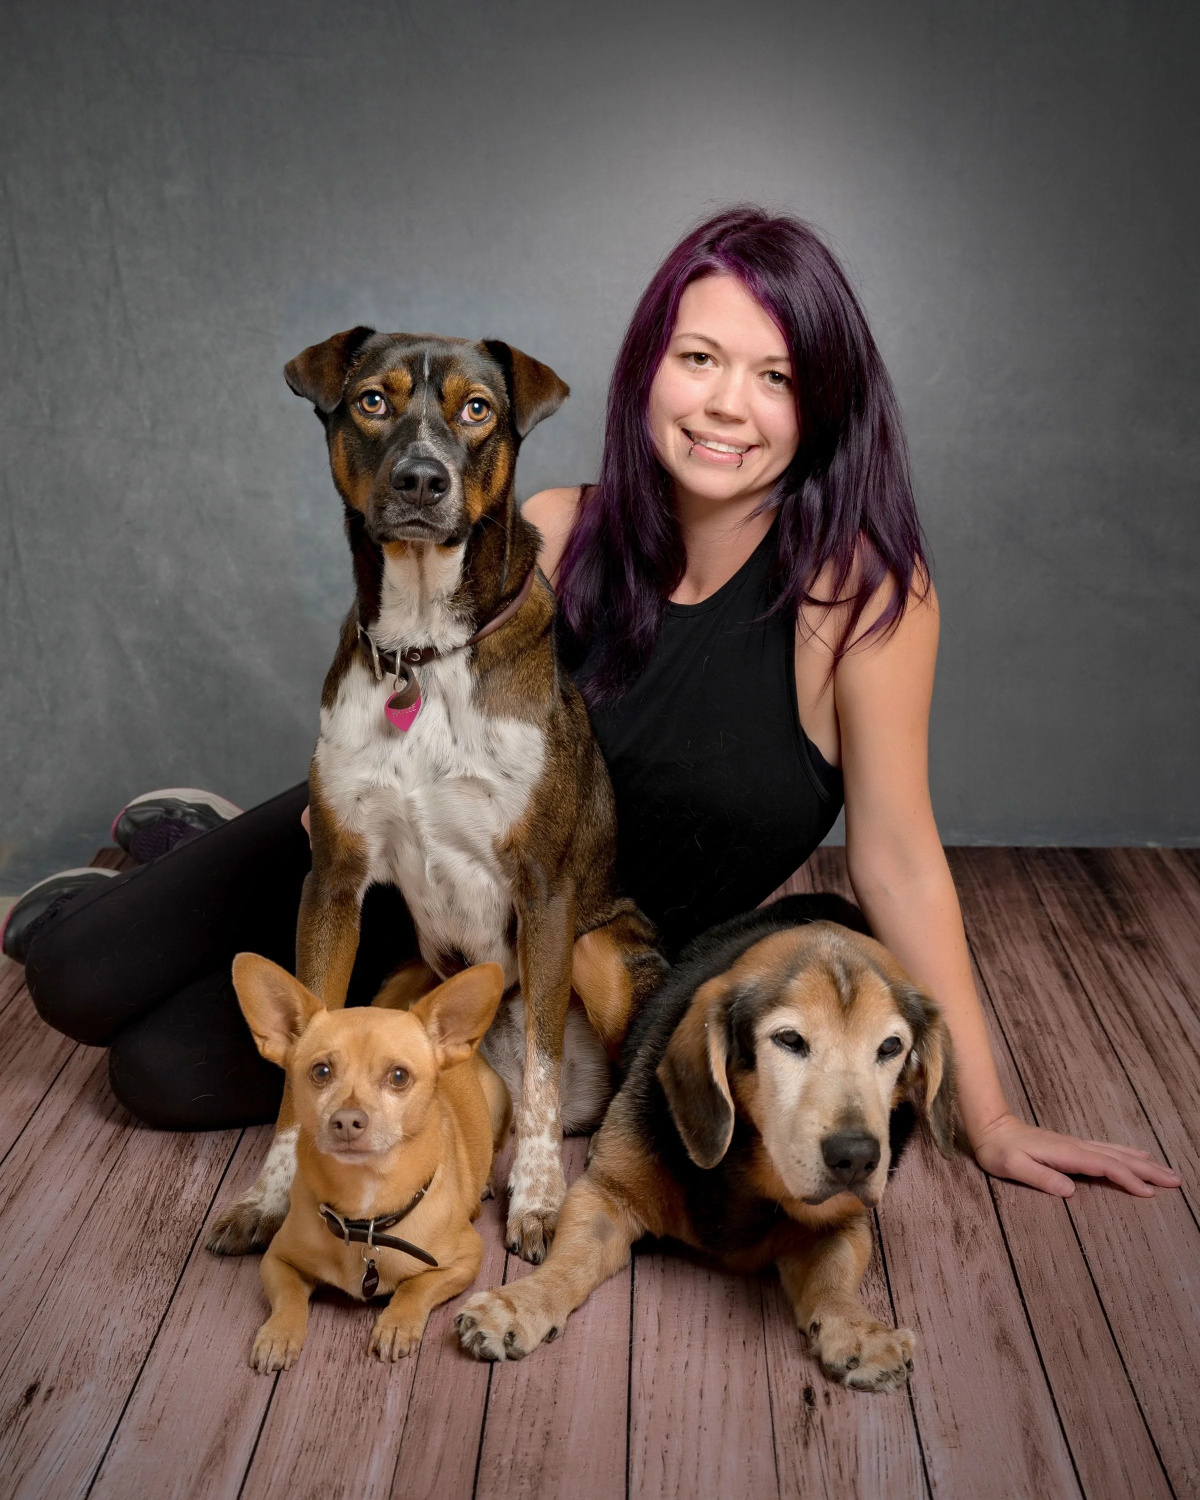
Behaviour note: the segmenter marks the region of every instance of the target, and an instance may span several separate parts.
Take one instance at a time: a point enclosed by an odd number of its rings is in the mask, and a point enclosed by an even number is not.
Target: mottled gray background
[[[302,777],[314,736],[320,682],[351,592],[347,558],[316,420],[285,388],[279,369],[300,347],[354,323],[508,339],[552,364],[574,387],[573,400],[526,445],[519,491],[593,475],[609,364],[634,300],[663,252],[699,214],[738,199],[796,212],[821,227],[850,268],[898,386],[946,618],[932,738],[934,801],[947,842],[1195,842],[1197,838],[1197,259],[1197,6],[1091,0],[1020,4],[667,0],[580,5],[547,0],[356,4],[67,0],[3,5],[0,249],[3,642],[0,889],[89,855],[127,795],[162,784],[208,785],[247,805]]]

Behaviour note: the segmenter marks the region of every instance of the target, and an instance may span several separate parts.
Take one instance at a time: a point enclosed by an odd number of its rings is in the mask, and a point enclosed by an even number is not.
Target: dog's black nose
[[[369,1118],[366,1112],[360,1109],[343,1108],[335,1112],[330,1118],[330,1126],[336,1138],[342,1141],[355,1141],[363,1134],[369,1123]]]
[[[436,458],[420,456],[399,459],[391,471],[391,482],[393,489],[408,502],[419,507],[432,505],[442,498],[450,488],[451,479],[447,467]]]
[[[822,1154],[830,1175],[848,1187],[867,1179],[879,1164],[881,1147],[878,1138],[862,1132],[842,1131],[827,1137],[822,1143]]]

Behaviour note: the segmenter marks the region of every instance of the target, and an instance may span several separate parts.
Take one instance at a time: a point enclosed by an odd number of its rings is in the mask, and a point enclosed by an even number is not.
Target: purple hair
[[[791,217],[771,217],[758,207],[742,206],[723,211],[688,234],[661,264],[638,304],[616,360],[609,391],[604,449],[599,480],[588,488],[561,561],[557,590],[565,626],[583,648],[599,637],[598,661],[582,687],[590,704],[615,700],[644,668],[657,639],[667,600],[683,576],[686,558],[669,479],[655,455],[647,420],[649,389],[673,334],[680,299],[687,284],[715,272],[736,276],[777,324],[790,352],[800,435],[798,451],[765,504],[780,509],[773,611],[797,616],[803,604],[849,603],[833,659],[834,667],[850,646],[867,603],[888,577],[894,582],[891,599],[865,635],[890,632],[904,613],[910,589],[927,587],[928,570],[909,477],[907,450],[894,391],[860,306],[833,255],[810,228]],[[832,582],[827,598],[811,591],[827,566]]]

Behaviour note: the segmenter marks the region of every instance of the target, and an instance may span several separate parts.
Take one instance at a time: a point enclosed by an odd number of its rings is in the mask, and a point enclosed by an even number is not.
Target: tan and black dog
[[[392,999],[412,998],[469,965],[497,961],[504,970],[509,1009],[524,1004],[523,1077],[514,1083],[516,1150],[509,1186],[508,1243],[529,1260],[543,1258],[563,1199],[561,1067],[569,1000],[573,988],[599,1041],[615,1057],[639,1000],[659,983],[664,967],[649,923],[614,885],[615,822],[610,782],[577,690],[558,665],[553,642],[554,594],[535,566],[540,535],[520,514],[512,485],[520,441],[569,394],[553,370],[506,344],[376,332],[359,326],[303,351],[284,371],[291,390],[312,402],[326,432],[332,474],[344,507],[358,593],[324,686],[320,735],[310,770],[312,871],[304,886],[297,933],[297,977],[330,1008],[343,1005],[357,949],[361,900],[373,882],[398,885],[414,920],[423,961],[392,982]],[[220,1218],[208,1246],[236,1254],[267,1244],[286,1214],[296,1146],[291,1099],[285,1092],[275,1145],[254,1189]]]
[[[858,910],[835,896],[792,897],[729,922],[696,940],[629,1032],[627,1076],[595,1138],[588,1169],[567,1196],[549,1258],[532,1276],[468,1299],[455,1322],[464,1348],[483,1360],[519,1359],[556,1334],[595,1287],[622,1266],[643,1233],[680,1240],[736,1271],[757,1271],[774,1262],[807,1344],[829,1375],[858,1390],[888,1390],[904,1382],[912,1367],[913,1335],[875,1321],[857,1295],[871,1250],[870,1210],[880,1201],[888,1176],[891,1126],[911,1098],[946,1156],[954,1153],[953,1076],[948,1037],[935,1005],[908,980],[893,957],[867,935]]]

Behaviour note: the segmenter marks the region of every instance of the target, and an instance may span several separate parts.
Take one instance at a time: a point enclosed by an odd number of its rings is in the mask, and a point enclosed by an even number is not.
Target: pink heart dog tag
[[[401,668],[397,675],[397,690],[390,695],[385,704],[385,716],[391,724],[402,732],[408,732],[421,709],[422,700],[418,683],[414,675],[405,668]]]

